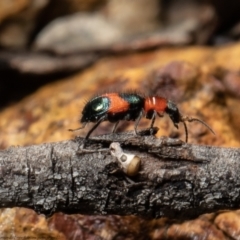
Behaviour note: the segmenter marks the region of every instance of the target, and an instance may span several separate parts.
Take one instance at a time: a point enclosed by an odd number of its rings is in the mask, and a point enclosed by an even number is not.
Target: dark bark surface
[[[113,214],[124,215],[133,214],[146,217],[159,217],[163,216],[177,218],[191,218],[203,213],[210,212],[220,209],[232,209],[240,207],[240,149],[188,144],[176,139],[162,138],[156,138],[152,136],[137,136],[131,132],[127,133],[105,135],[93,138],[86,144],[86,149],[108,148],[111,142],[120,142],[124,152],[136,154],[141,160],[141,169],[137,176],[131,178],[118,171],[114,171],[117,167],[116,159],[108,151],[98,152],[89,152],[81,151],[79,147],[82,143],[82,137],[67,141],[23,147],[13,147],[0,152],[0,207],[12,207],[21,206],[35,209],[39,213],[49,214],[59,211],[70,213],[95,214]]]

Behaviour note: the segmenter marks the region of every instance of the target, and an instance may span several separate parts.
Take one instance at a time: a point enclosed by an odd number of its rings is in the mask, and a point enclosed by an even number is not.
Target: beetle
[[[177,105],[173,102],[165,98],[158,96],[144,96],[138,93],[134,92],[126,92],[120,93],[114,92],[110,92],[96,96],[89,100],[84,107],[82,113],[82,117],[79,123],[82,123],[82,127],[75,129],[69,129],[69,131],[76,131],[85,128],[88,123],[91,122],[96,123],[89,131],[85,137],[85,140],[88,139],[91,134],[103,121],[107,121],[115,123],[114,127],[112,131],[114,133],[116,130],[118,125],[121,120],[131,121],[135,121],[134,131],[138,135],[137,128],[141,119],[145,115],[146,119],[151,119],[150,129],[153,129],[156,117],[156,116],[163,117],[165,113],[168,114],[174,125],[177,129],[179,123],[183,123],[185,129],[186,137],[186,143],[188,140],[188,131],[187,127],[186,122],[198,121],[210,130],[214,134],[215,134],[213,130],[203,121],[197,118],[192,117],[184,116],[179,112]]]

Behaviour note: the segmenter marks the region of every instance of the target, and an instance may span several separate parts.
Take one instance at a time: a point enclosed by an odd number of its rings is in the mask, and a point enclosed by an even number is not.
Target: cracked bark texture
[[[100,148],[108,148],[113,141],[120,143],[124,151],[138,155],[141,159],[141,170],[137,176],[130,178],[121,172],[112,173],[117,167],[116,160],[110,155],[109,151],[97,152],[89,152],[81,151],[79,147],[82,143],[82,138],[66,141],[23,147],[13,147],[0,152],[0,207],[26,207],[35,209],[38,213],[51,214],[57,211],[68,213],[97,214],[111,214],[126,215],[133,214],[145,217],[156,217],[191,218],[207,212],[211,212],[221,209],[233,209],[240,206],[240,198],[239,194],[240,188],[240,149],[188,144],[177,139],[163,138],[157,138],[153,136],[137,136],[130,132],[124,133],[104,135],[90,139],[86,145],[86,149],[96,150]]]

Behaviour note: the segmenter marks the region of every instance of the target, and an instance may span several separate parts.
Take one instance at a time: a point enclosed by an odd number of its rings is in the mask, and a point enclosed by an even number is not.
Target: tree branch
[[[164,216],[176,218],[187,218],[194,217],[200,214],[221,209],[232,209],[240,207],[240,149],[187,144],[177,139],[159,138],[152,136],[137,136],[129,132],[94,137],[87,142],[86,148],[92,150],[88,152],[79,148],[83,142],[82,137],[67,141],[24,147],[13,147],[0,152],[0,207],[12,207],[21,206],[35,209],[39,213],[49,214],[59,211],[70,213],[95,214],[114,214],[123,215],[134,214],[146,217],[160,217]],[[124,152],[136,155],[141,159],[141,168],[136,176],[130,177],[120,171],[115,171],[118,167],[116,159],[108,151],[96,151],[103,148],[108,149],[111,142],[119,142]]]

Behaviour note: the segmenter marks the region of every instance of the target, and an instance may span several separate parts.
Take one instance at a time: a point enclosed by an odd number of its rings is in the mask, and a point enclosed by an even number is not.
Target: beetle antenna
[[[80,130],[84,128],[85,128],[88,122],[85,122],[82,126],[76,129],[69,129],[67,130],[73,132],[76,131]]]
[[[183,116],[185,117],[181,117],[181,121],[183,122],[186,134],[186,143],[188,139],[188,132],[187,127],[185,122],[187,121],[188,122],[198,121],[199,122],[205,126],[207,128],[215,135],[216,135],[212,128],[206,123],[204,121],[197,118],[187,117],[189,116]]]

